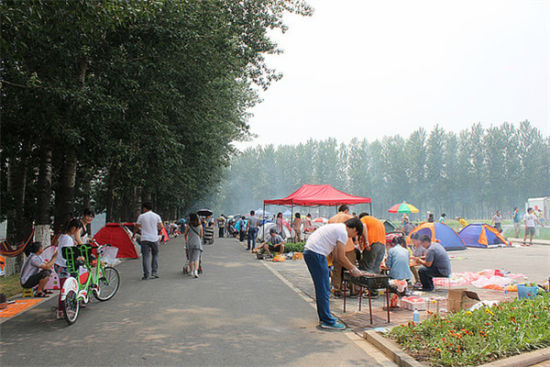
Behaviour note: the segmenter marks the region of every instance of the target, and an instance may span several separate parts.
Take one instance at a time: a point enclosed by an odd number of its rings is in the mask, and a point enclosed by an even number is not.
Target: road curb
[[[425,367],[429,365],[416,360],[402,350],[398,344],[389,339],[384,337],[374,330],[366,330],[363,337],[373,345],[382,351],[388,358],[392,360],[401,367]],[[550,347],[502,359],[478,366],[476,367],[526,367],[550,360]]]
[[[389,339],[384,337],[377,332],[373,330],[365,330],[363,336],[366,340],[379,349],[391,360],[401,367],[425,367],[429,365],[420,362],[416,360],[402,350],[398,345],[398,344]]]
[[[521,354],[492,362],[477,367],[525,367],[540,363],[546,361],[550,360],[550,347],[548,347],[543,349]]]

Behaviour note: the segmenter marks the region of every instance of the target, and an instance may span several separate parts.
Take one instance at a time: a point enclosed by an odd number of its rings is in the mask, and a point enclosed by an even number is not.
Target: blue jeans
[[[314,284],[316,297],[317,310],[320,321],[330,325],[332,325],[337,322],[337,319],[331,315],[329,299],[330,295],[330,286],[329,271],[326,256],[307,250],[306,249],[303,253],[304,260],[306,263]]]
[[[149,277],[150,273],[149,265],[149,261],[150,253],[152,254],[151,267],[152,275],[157,275],[158,269],[158,252],[159,254],[158,242],[141,241],[141,250],[142,254],[143,268],[144,277]]]
[[[249,250],[254,249],[256,244],[256,238],[257,232],[256,228],[251,228],[248,230],[247,249]],[[251,240],[252,242],[252,249],[251,246]]]
[[[422,286],[423,289],[432,290],[434,289],[433,278],[436,277],[448,277],[448,275],[444,275],[439,272],[435,267],[427,267],[423,266],[418,269],[418,271],[419,275]]]

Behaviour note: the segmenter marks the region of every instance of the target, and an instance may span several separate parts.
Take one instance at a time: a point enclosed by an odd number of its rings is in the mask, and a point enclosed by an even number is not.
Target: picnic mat
[[[44,298],[36,299],[16,300],[15,303],[9,304],[5,308],[0,310],[0,318],[9,318],[16,315],[25,310],[41,302]]]

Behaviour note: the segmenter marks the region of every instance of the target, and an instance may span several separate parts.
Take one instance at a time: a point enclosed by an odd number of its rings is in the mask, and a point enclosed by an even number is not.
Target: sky
[[[309,0],[315,11],[312,17],[286,16],[287,33],[273,32],[271,36],[285,53],[278,55],[268,55],[266,59],[269,66],[283,73],[284,77],[259,95],[263,101],[248,112],[254,115],[249,121],[251,131],[257,137],[236,145],[240,150],[260,144],[295,144],[312,139],[336,138],[345,143],[354,137],[366,138],[370,141],[398,134],[406,138],[420,126],[429,131],[437,124],[447,131],[459,132],[478,122],[487,127],[509,122],[519,126],[519,121],[528,120],[546,136],[550,136],[550,0],[487,0],[433,1]]]

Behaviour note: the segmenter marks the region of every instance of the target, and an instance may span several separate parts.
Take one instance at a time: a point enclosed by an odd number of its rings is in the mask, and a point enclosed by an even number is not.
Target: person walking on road
[[[258,226],[258,219],[255,215],[255,211],[251,211],[250,216],[247,222],[246,228],[247,228],[248,237],[247,242],[247,250],[253,251],[255,248],[256,242],[256,238]],[[252,245],[251,247],[251,243],[252,241]]]
[[[200,223],[198,215],[196,213],[192,213],[189,215],[190,219],[189,225],[186,231],[184,236],[186,240],[190,269],[190,275],[195,278],[199,277],[198,273],[201,256],[203,249],[202,244],[203,232],[203,228]]]
[[[349,238],[353,238],[357,236],[361,236],[363,232],[363,225],[358,218],[352,218],[343,223],[328,224],[314,231],[308,239],[306,243],[303,255],[314,284],[316,297],[317,311],[320,321],[320,328],[342,330],[346,328],[343,324],[339,323],[335,317],[331,315],[329,299],[330,295],[330,284],[328,264],[326,256],[333,252],[335,261],[341,263],[346,269],[350,270],[352,276],[359,277],[361,274],[360,270],[353,264],[348,259],[345,255],[345,245]]]
[[[159,278],[158,271],[159,236],[160,231],[163,227],[162,221],[160,216],[152,211],[152,204],[149,202],[144,202],[142,206],[143,212],[137,219],[134,229],[134,237],[137,230],[141,230],[141,241],[140,241],[142,256],[143,275],[142,280],[148,280],[151,273],[152,279]],[[151,268],[149,268],[149,258],[152,254],[151,264]]]

